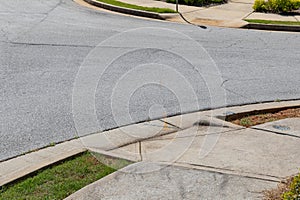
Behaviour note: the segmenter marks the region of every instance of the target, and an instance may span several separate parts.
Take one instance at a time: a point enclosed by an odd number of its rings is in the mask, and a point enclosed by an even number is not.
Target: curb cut
[[[116,6],[109,4],[93,0],[84,0],[85,2],[98,7],[109,10],[117,12],[126,14],[133,15],[137,16],[150,18],[163,20],[171,18],[176,16],[180,16],[176,13],[160,13],[162,14],[146,11],[144,11],[127,8]]]
[[[267,24],[251,23],[250,23],[240,28],[247,29],[256,29],[260,30],[281,31],[298,32],[300,32],[300,26],[286,25],[281,25]]]

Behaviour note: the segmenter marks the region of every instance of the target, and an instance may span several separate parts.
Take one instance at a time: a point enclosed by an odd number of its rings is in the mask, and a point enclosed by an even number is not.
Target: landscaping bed
[[[216,5],[226,3],[229,1],[227,0],[178,0],[178,3],[183,5],[198,6],[200,7],[203,6]],[[166,0],[167,3],[174,3],[175,5],[176,1],[177,0]]]
[[[268,111],[256,111],[252,113],[246,113],[239,116],[231,116],[227,117],[226,121],[230,121],[232,123],[243,126],[247,127],[254,126],[256,125],[283,119],[288,118],[300,117],[300,108],[289,108],[285,109],[276,110]]]
[[[265,110],[258,110],[246,113],[233,114],[226,117],[226,120],[235,124],[247,127],[253,126],[264,123],[283,119],[288,118],[295,118],[299,117],[300,122],[300,106],[294,106],[296,107],[281,108]],[[264,196],[263,200],[300,200],[300,173],[295,176],[289,177],[283,181],[278,184],[277,188],[271,189],[272,190],[267,190],[263,192]]]

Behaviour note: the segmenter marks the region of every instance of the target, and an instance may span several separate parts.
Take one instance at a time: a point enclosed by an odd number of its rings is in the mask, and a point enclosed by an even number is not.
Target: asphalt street
[[[31,150],[43,147],[53,142],[60,142],[80,136],[146,120],[217,107],[278,100],[300,99],[300,33],[258,31],[210,27],[204,29],[188,24],[181,24],[145,19],[98,11],[83,7],[70,0],[28,1],[20,0],[8,1],[0,0],[0,82],[1,88],[0,139],[0,160],[4,160]]]

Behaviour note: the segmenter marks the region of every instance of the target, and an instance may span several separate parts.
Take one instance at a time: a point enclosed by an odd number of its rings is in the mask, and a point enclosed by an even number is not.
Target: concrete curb
[[[160,13],[162,14],[146,11],[144,11],[127,8],[116,6],[93,0],[83,0],[86,2],[92,5],[105,9],[112,11],[118,12],[126,14],[133,15],[137,16],[150,18],[163,20],[177,16],[180,16],[176,13]]]
[[[300,32],[300,26],[285,25],[281,25],[265,24],[254,23],[250,23],[246,25],[241,28],[248,29],[255,29],[262,30],[279,31],[283,31],[296,32]]]
[[[200,111],[182,115],[175,116],[158,120],[136,124],[86,136],[80,138],[65,142],[30,153],[8,160],[0,162],[0,187],[52,164],[83,152],[87,150],[96,151],[105,155],[122,158],[122,155],[114,154],[114,150],[136,142],[143,141],[151,138],[169,134],[194,126],[200,120],[210,120],[211,127],[217,125],[230,127],[235,129],[240,127],[221,120],[220,118],[224,118],[229,113],[242,113],[257,110],[261,110],[298,106],[300,105],[300,100],[293,101],[273,102],[271,103],[255,104],[240,106],[236,106],[205,111]],[[124,159],[134,160],[125,156]]]
[[[2,186],[25,176],[45,167],[58,162],[65,159],[83,152],[87,150],[81,143],[77,138],[75,140],[64,142],[51,147],[44,148],[37,151],[20,156],[0,163],[0,186]]]

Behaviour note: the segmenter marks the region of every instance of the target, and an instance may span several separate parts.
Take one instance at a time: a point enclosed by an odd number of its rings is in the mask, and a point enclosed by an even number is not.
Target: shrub
[[[300,8],[300,0],[270,0],[266,1],[262,0],[255,0],[253,7],[254,10],[258,12],[263,12],[282,13],[287,13]]]
[[[293,5],[293,10],[296,10],[300,8],[300,0],[291,0],[291,1]]]
[[[298,174],[298,175],[294,177],[292,182],[290,186],[290,190],[287,192],[285,192],[282,196],[284,200],[300,200],[300,174]]]
[[[254,3],[253,8],[255,11],[260,12],[265,12],[266,10],[266,2],[263,0],[256,0]]]
[[[185,5],[198,6],[203,6],[207,5],[214,4],[226,3],[228,1],[226,0],[178,0],[178,3],[181,4]],[[176,3],[176,0],[167,0],[168,3]]]

